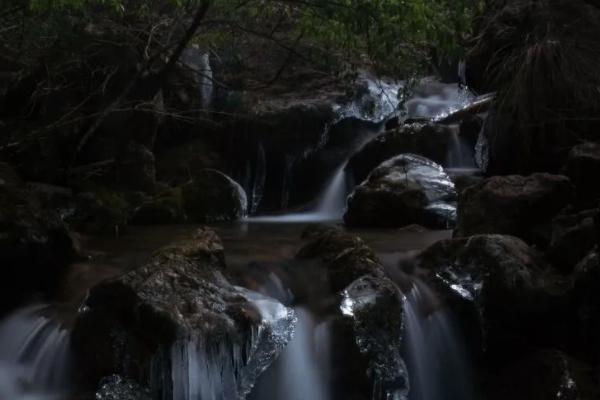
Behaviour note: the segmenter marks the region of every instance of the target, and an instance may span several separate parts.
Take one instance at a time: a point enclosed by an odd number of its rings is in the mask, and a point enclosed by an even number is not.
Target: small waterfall
[[[346,199],[348,194],[347,177],[346,167],[347,162],[346,160],[334,173],[331,180],[328,183],[325,190],[321,196],[314,212],[323,219],[336,220],[342,218],[346,205]]]
[[[348,192],[346,167],[348,159],[342,165],[335,170],[330,180],[326,183],[324,191],[319,195],[317,203],[313,210],[304,212],[287,214],[278,216],[273,216],[253,217],[248,220],[252,222],[269,223],[298,223],[320,221],[335,221],[340,219],[344,214]]]
[[[456,326],[451,316],[447,310],[438,308],[436,297],[423,283],[416,281],[406,299],[404,308],[406,337],[405,350],[411,385],[410,400],[473,400],[474,396],[467,359],[465,346],[457,332]]]
[[[253,178],[252,178],[250,202],[249,207],[249,213],[250,215],[254,214],[257,210],[264,194],[264,189],[266,178],[266,156],[264,146],[260,142],[257,148],[256,165]],[[248,171],[253,170],[249,166]]]
[[[210,63],[210,57],[208,52],[203,53],[200,59],[199,67],[197,72],[200,74],[199,85],[200,83],[200,96],[202,108],[205,110],[209,110],[211,108],[214,89],[213,84],[213,72]]]
[[[462,140],[458,126],[453,126],[451,130],[450,142],[449,145],[447,159],[447,168],[452,169],[475,169],[474,151]]]
[[[317,324],[311,312],[303,308],[296,308],[295,312],[298,318],[294,337],[285,349],[279,358],[266,372],[250,395],[248,400],[329,400],[331,396],[327,379],[330,368],[329,364],[330,344],[330,335],[327,323]]]
[[[0,323],[0,399],[21,400],[61,400],[66,397],[68,390],[70,363],[70,339],[69,332],[47,314],[50,310],[46,306],[38,305],[21,309],[15,312]]]

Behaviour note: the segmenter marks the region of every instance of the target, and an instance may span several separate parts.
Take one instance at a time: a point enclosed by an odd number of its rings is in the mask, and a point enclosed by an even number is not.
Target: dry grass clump
[[[498,93],[497,109],[499,114],[514,121],[512,129],[519,132],[520,149],[525,157],[541,145],[564,146],[583,137],[600,139],[600,7],[584,0],[495,0],[491,4],[482,20],[482,28],[470,56],[487,61],[484,77]]]

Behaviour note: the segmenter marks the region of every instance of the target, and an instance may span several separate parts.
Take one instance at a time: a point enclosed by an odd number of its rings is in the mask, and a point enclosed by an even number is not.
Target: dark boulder
[[[585,398],[592,398],[584,395],[579,372],[576,367],[576,363],[565,354],[556,350],[541,350],[518,358],[505,367],[494,373],[490,383],[486,388],[487,399],[494,400],[502,400],[506,399],[517,400],[553,400],[557,399],[574,400]]]
[[[445,125],[430,123],[411,123],[403,126],[396,130],[390,130],[376,137],[369,142],[350,159],[348,166],[356,182],[361,182],[367,178],[371,171],[385,161],[400,154],[409,153],[417,154],[430,159],[440,164],[447,163],[448,149],[452,143],[453,128]]]
[[[0,162],[0,186],[20,186],[24,183],[19,176],[13,168],[8,164],[4,162]]]
[[[224,275],[224,257],[222,243],[213,231],[200,229],[190,238],[171,245],[157,252],[142,266],[122,276],[103,282],[92,288],[77,318],[72,336],[72,341],[85,382],[95,388],[100,378],[116,374],[150,388],[153,398],[184,398],[183,393],[196,392],[202,393],[202,398],[238,398],[246,395],[257,377],[273,360],[290,339],[295,321],[294,313],[276,301],[230,284]],[[210,379],[211,386],[200,386],[204,379]]]
[[[577,309],[576,315],[578,317],[581,335],[578,342],[582,349],[582,354],[592,362],[598,362],[600,358],[600,298],[597,293],[600,293],[600,252],[598,246],[585,256],[574,269],[573,278],[573,296]]]
[[[445,228],[454,225],[456,193],[454,185],[442,167],[432,161],[420,156],[409,154],[404,154],[395,157],[383,163],[373,171],[365,181],[355,189],[348,199],[347,211],[343,220],[350,226],[375,227],[400,227],[412,224],[417,224],[434,228]]]
[[[564,176],[538,173],[528,176],[513,175],[509,176],[497,176],[489,178],[480,183],[470,187],[460,193],[458,204],[458,222],[454,236],[461,237],[485,233],[496,234],[504,234],[517,236],[529,242],[544,245],[550,240],[550,225],[552,218],[571,202],[573,193],[572,186],[569,179]]]
[[[183,211],[181,189],[177,188],[165,192],[150,200],[145,202],[134,210],[132,217],[131,223],[135,225],[159,225],[180,223],[185,220]]]
[[[451,302],[458,304],[468,303],[481,318],[481,329],[490,356],[503,358],[514,354],[524,347],[528,347],[533,340],[538,345],[545,342],[551,342],[562,335],[569,335],[567,319],[573,317],[573,313],[569,311],[568,282],[555,274],[545,263],[541,254],[516,237],[501,235],[477,235],[473,237],[441,241],[429,247],[418,258],[419,265]],[[555,315],[563,315],[562,320]]]
[[[32,294],[52,295],[58,287],[62,275],[74,257],[75,253],[71,237],[58,212],[43,207],[43,203],[31,189],[24,186],[11,186],[8,180],[2,180],[8,184],[0,184],[0,263],[2,274],[0,289],[0,313],[8,310],[21,302],[29,299]],[[16,173],[10,175],[16,178]],[[12,183],[18,183],[17,179]]]
[[[195,174],[192,180],[181,187],[184,210],[190,222],[201,223],[207,223],[237,220],[246,216],[247,210],[247,200],[246,195],[243,189],[240,185],[224,174],[218,171],[210,169],[204,169]]]
[[[571,214],[567,213],[562,213],[553,220],[552,238],[548,250],[548,257],[559,270],[565,273],[570,273],[578,262],[595,246],[597,238],[596,233],[595,219],[600,214],[600,210],[594,209]]]
[[[585,205],[596,204],[600,196],[600,186],[598,183],[600,176],[600,143],[588,142],[573,147],[569,153],[564,172],[571,180],[576,187],[579,201]]]
[[[126,229],[131,214],[132,208],[122,192],[107,188],[95,187],[92,191],[88,191],[77,193],[74,197],[71,212],[65,215],[65,220],[75,231],[86,234],[99,235],[117,235]]]
[[[384,273],[381,263],[375,253],[366,245],[362,239],[352,234],[336,228],[323,227],[305,232],[304,237],[309,240],[299,251],[297,257],[301,259],[318,259],[326,265],[328,277],[331,289],[335,292],[339,292],[355,280],[363,276],[383,277]]]

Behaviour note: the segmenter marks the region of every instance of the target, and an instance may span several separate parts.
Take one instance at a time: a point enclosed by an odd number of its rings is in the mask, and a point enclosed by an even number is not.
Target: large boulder
[[[2,274],[0,289],[0,313],[6,311],[35,294],[52,295],[57,288],[63,273],[73,259],[75,254],[73,243],[69,233],[57,212],[46,208],[33,190],[20,184],[15,173],[10,171],[2,174],[0,186],[0,263]]]
[[[403,329],[403,312],[404,296],[393,282],[386,278],[380,278],[369,276],[364,276],[351,283],[342,293],[342,302],[340,306],[342,314],[350,320],[353,328],[356,344],[360,352],[368,358],[368,364],[367,375],[373,380],[373,398],[398,399],[406,399],[409,391],[409,375],[404,361],[402,357]]]
[[[387,131],[368,142],[350,159],[348,167],[351,171],[356,182],[361,182],[368,176],[370,172],[383,162],[400,154],[411,153],[421,155],[441,164],[447,161],[447,150],[452,140],[452,127],[433,123],[420,123],[416,122],[404,125],[397,129]]]
[[[573,147],[569,153],[567,161],[564,170],[565,175],[569,176],[576,188],[579,199],[583,204],[597,204],[598,199],[600,199],[600,187],[597,183],[600,173],[600,143],[588,142]]]
[[[565,273],[570,273],[578,262],[582,260],[587,253],[597,244],[597,234],[595,220],[600,215],[600,211],[596,209],[582,211],[577,213],[562,213],[553,220],[552,235],[550,245],[548,249],[548,257],[559,270]]]
[[[485,233],[514,235],[537,244],[546,244],[549,239],[550,225],[552,218],[571,202],[573,193],[572,186],[569,179],[564,176],[540,173],[527,176],[514,175],[508,176],[497,176],[489,178],[461,192],[458,203],[458,221],[455,233],[456,237],[464,237],[472,235]]]
[[[185,218],[183,210],[181,188],[177,188],[167,190],[154,198],[144,202],[133,211],[131,223],[135,225],[153,225],[174,224],[183,222]]]
[[[600,288],[600,248],[597,247],[587,254],[574,269],[573,278],[573,296],[576,307],[578,320],[581,334],[579,338],[578,342],[584,350],[584,354],[593,362],[600,360],[600,299],[598,295]]]
[[[441,166],[430,160],[420,156],[409,154],[402,154],[383,163],[373,171],[361,185],[357,186],[348,199],[347,210],[343,220],[350,226],[373,227],[400,227],[412,224],[418,224],[429,227],[438,228],[447,228],[453,225],[455,217],[456,195],[454,184]]]
[[[380,261],[374,252],[364,242],[361,238],[345,231],[331,227],[310,228],[302,235],[307,241],[297,254],[298,259],[317,259],[324,263],[327,271],[329,283],[332,291],[339,292],[357,279],[364,276],[383,277],[384,271]]]
[[[90,290],[88,298],[82,306],[73,330],[72,341],[85,382],[94,389],[102,377],[118,374],[125,379],[131,379],[150,389],[154,398],[187,398],[186,393],[199,393],[200,398],[242,398],[249,392],[257,377],[275,358],[291,337],[295,322],[294,312],[276,301],[230,284],[224,275],[224,259],[222,243],[213,231],[200,229],[190,238],[171,245],[157,252],[143,266],[124,275],[101,283]]]
[[[532,340],[539,344],[552,341],[556,337],[568,334],[568,318],[573,318],[573,313],[569,312],[568,285],[560,276],[556,276],[545,263],[542,255],[518,238],[504,235],[476,235],[468,238],[452,239],[438,242],[422,252],[418,258],[419,265],[450,301],[456,304],[470,304],[475,314],[479,316],[485,343],[489,352],[493,356],[505,357],[514,354],[518,349],[529,346]],[[555,318],[561,314],[564,318]]]
[[[204,169],[195,174],[192,180],[181,187],[182,193],[183,206],[189,222],[202,223],[208,223],[237,220],[246,216],[247,210],[247,200],[246,195],[242,187],[226,175],[218,171],[210,169]]]

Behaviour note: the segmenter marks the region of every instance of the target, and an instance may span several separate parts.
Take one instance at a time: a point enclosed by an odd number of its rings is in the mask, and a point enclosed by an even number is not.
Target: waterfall
[[[323,219],[337,220],[342,218],[346,205],[346,199],[348,194],[346,166],[348,161],[346,161],[335,171],[331,179],[327,184],[325,190],[320,197],[319,201],[315,210],[315,214]]]
[[[59,400],[65,398],[68,391],[70,356],[69,348],[70,342],[69,332],[56,321],[48,315],[49,309],[43,305],[36,305],[19,310],[15,312],[0,323],[0,399],[21,400]]]
[[[458,126],[452,126],[447,158],[447,169],[475,169],[474,151],[462,140]]]
[[[209,110],[211,108],[214,89],[213,84],[213,72],[210,63],[210,57],[208,52],[206,52],[201,55],[200,60],[198,71],[197,71],[200,75],[199,83],[200,85],[200,96],[202,108],[205,110]]]
[[[433,293],[421,282],[416,281],[406,299],[404,308],[405,320],[405,351],[411,385],[410,400],[474,400],[474,395],[467,361],[465,345],[458,334],[456,326],[448,310],[438,308],[438,301]]]
[[[256,165],[251,185],[249,211],[250,215],[254,214],[257,210],[264,194],[264,189],[266,178],[266,156],[264,147],[262,143],[259,143],[257,148]],[[253,169],[249,166],[247,169],[248,172]]]
[[[328,356],[330,352],[330,338],[329,327],[327,323],[318,324],[311,312],[304,308],[295,308],[298,319],[293,339],[287,346],[279,358],[266,372],[250,395],[248,400],[327,400],[331,398],[330,390],[327,380],[330,360]]]

